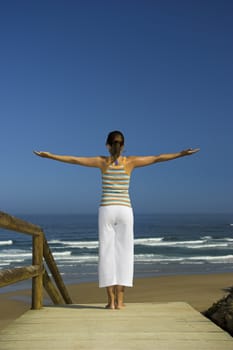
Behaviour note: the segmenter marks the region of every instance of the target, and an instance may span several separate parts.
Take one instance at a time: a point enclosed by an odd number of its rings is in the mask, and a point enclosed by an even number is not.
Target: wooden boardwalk
[[[199,313],[186,303],[180,302],[172,303],[142,303],[128,304],[124,310],[105,310],[102,305],[70,305],[45,307],[40,311],[31,310],[26,313],[0,332],[0,350],[6,350],[71,350],[92,349],[97,350],[101,349],[122,350],[190,350],[233,350],[233,338]]]

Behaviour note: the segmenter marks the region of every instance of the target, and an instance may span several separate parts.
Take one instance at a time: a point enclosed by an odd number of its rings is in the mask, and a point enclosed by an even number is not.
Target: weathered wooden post
[[[38,233],[40,234],[33,235],[33,249],[32,264],[35,265],[39,266],[40,273],[35,277],[33,277],[32,282],[32,309],[41,309],[43,305],[43,245],[44,237],[43,233]]]
[[[72,300],[69,295],[68,291],[61,277],[60,273],[58,269],[55,261],[46,239],[44,239],[44,252],[43,252],[46,263],[48,267],[51,272],[55,282],[66,304],[72,304]]]
[[[50,297],[54,304],[58,305],[60,304],[64,304],[63,301],[63,300],[59,292],[52,282],[50,277],[47,272],[45,268],[44,270],[43,277],[43,285],[46,291]]]

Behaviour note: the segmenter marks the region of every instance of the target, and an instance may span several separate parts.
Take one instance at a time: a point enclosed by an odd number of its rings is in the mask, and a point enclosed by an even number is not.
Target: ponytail
[[[118,157],[119,157],[121,152],[121,148],[122,146],[120,141],[114,141],[111,146],[110,153],[112,158],[112,162],[116,161]]]

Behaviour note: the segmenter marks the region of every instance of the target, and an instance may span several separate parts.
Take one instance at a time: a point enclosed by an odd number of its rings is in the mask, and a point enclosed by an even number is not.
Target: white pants
[[[134,265],[133,257],[134,253],[133,230],[133,211],[131,207],[113,205],[111,206],[101,206],[99,209],[99,288],[115,285],[119,285],[132,287],[133,283],[133,263]]]

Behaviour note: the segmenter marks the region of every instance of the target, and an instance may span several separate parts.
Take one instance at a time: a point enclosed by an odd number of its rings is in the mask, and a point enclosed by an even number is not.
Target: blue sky
[[[108,131],[121,129],[126,137],[125,155],[145,155],[176,152],[188,147],[201,147],[201,152],[192,156],[135,170],[132,176],[131,195],[135,213],[233,213],[233,163],[232,159],[233,141],[232,135],[233,125],[233,41],[233,2],[224,0],[175,0],[139,0],[31,1],[10,1],[0,3],[0,22],[1,48],[0,63],[1,173],[1,191],[0,210],[13,214],[20,213],[96,213],[101,191],[100,172],[96,169],[74,166],[36,157],[32,154],[33,149],[80,156],[107,155],[105,141]]]

